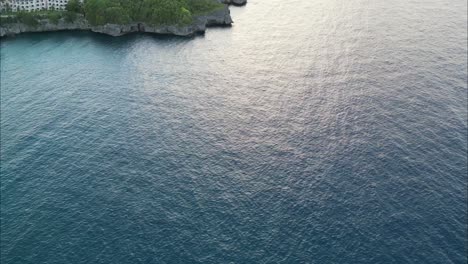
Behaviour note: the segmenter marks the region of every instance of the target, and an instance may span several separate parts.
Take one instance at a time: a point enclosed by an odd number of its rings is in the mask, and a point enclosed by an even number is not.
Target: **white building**
[[[69,0],[0,0],[0,11],[8,10],[15,11],[27,11],[48,10],[64,10]],[[80,0],[81,3],[84,0]]]

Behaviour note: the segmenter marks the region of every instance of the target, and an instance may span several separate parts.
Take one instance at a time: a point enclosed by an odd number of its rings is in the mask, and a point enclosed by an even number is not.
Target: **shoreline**
[[[23,23],[9,23],[0,25],[0,38],[14,36],[23,33],[33,33],[61,31],[89,31],[108,35],[116,37],[137,32],[157,34],[181,36],[187,37],[206,32],[207,27],[220,27],[231,26],[233,22],[230,14],[229,5],[241,6],[246,4],[247,0],[220,0],[224,5],[224,7],[206,14],[194,16],[191,24],[183,26],[177,25],[151,25],[144,23],[137,22],[128,24],[108,24],[97,26],[92,26],[81,14],[74,22],[68,23],[62,18],[57,23],[53,23],[45,18],[38,21],[40,25],[34,26],[30,26]]]

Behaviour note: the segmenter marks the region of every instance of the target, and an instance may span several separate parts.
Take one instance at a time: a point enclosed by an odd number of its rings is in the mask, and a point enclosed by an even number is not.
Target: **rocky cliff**
[[[205,31],[208,26],[227,26],[232,24],[231,14],[227,5],[222,8],[207,14],[194,17],[193,23],[184,26],[176,25],[150,25],[143,23],[134,23],[122,25],[112,24],[108,24],[100,26],[91,26],[83,16],[79,16],[73,23],[68,23],[61,19],[56,23],[53,23],[46,19],[39,20],[39,24],[35,26],[31,26],[21,23],[8,23],[0,25],[0,37],[14,35],[29,32],[46,32],[53,31],[76,30],[88,30],[113,36],[119,36],[134,32],[145,32],[159,34],[168,34],[182,36],[188,36]]]
[[[247,2],[247,0],[220,0],[221,3],[230,4],[240,6],[245,5]]]

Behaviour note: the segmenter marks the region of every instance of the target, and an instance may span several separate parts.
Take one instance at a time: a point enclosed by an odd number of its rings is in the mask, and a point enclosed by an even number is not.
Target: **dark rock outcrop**
[[[240,6],[245,5],[247,2],[247,0],[220,0],[220,2],[226,4],[230,4]]]

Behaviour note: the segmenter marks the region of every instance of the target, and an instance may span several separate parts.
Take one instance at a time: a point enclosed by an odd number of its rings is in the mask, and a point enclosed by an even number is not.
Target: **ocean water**
[[[211,28],[205,35],[189,38],[135,34],[118,38],[84,32],[29,34],[1,40],[1,245],[1,264],[81,263],[466,263],[468,246],[467,180],[467,2],[463,0],[302,0],[249,0],[248,6],[231,8],[235,24],[229,28]]]

